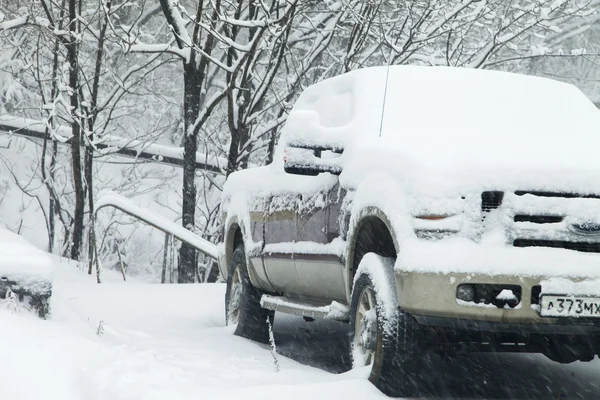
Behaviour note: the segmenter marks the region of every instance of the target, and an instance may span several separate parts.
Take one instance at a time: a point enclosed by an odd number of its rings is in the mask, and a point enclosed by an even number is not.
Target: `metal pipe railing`
[[[193,247],[215,261],[218,261],[218,253],[216,245],[186,229],[180,225],[161,216],[147,209],[144,209],[134,204],[129,200],[115,193],[107,193],[100,196],[96,201],[96,209],[94,213],[95,217],[101,209],[108,207],[113,207],[163,232],[171,235]]]

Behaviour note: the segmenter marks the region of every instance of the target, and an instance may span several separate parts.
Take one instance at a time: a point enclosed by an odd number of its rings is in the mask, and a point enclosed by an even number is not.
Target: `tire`
[[[260,304],[261,292],[252,285],[249,278],[246,262],[246,258],[243,245],[239,245],[234,251],[231,260],[228,271],[225,305],[226,324],[232,327],[235,335],[262,343],[269,343],[269,324],[273,325],[274,312],[269,310],[263,309]]]
[[[395,294],[395,280],[385,268],[393,264],[393,260],[368,253],[360,263],[354,283],[350,311],[351,341],[350,345],[354,368],[370,365],[371,369],[369,379],[380,391],[389,396],[398,397],[414,396],[417,392],[417,379],[420,375],[422,353],[419,344],[419,326],[415,319],[401,310],[398,306]],[[370,359],[366,352],[371,352]]]

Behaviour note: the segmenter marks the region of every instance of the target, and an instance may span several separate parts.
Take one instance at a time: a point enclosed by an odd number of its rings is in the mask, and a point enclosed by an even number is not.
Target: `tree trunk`
[[[195,226],[196,189],[195,180],[195,167],[197,147],[197,138],[193,131],[193,128],[200,109],[200,95],[202,84],[202,80],[197,70],[195,60],[191,59],[189,63],[184,64],[184,116],[185,122],[184,143],[183,178],[182,205],[182,223],[183,227],[194,232]],[[195,283],[195,279],[197,264],[197,253],[196,249],[183,242],[179,251],[178,276],[178,283]]]
[[[88,231],[88,274],[92,275],[95,243],[95,236],[94,232],[95,226],[94,208],[93,185],[93,149],[89,143],[85,150],[85,178],[88,200],[89,217],[88,222],[89,222]]]
[[[277,131],[276,129],[272,129],[269,135],[269,140],[267,150],[267,155],[266,164],[271,164],[273,161],[274,157],[275,147],[277,139]]]
[[[165,233],[165,237],[163,253],[163,259],[161,277],[161,284],[165,284],[166,282],[166,272],[168,263],[169,247],[169,243],[170,235],[167,233]]]
[[[240,140],[240,136],[236,129],[230,129],[231,135],[231,141],[229,149],[226,176],[227,177],[233,172],[237,169],[239,154]]]
[[[73,180],[75,193],[75,205],[71,249],[71,258],[79,261],[83,237],[84,213],[84,207],[85,197],[82,179],[81,162],[81,122],[77,115],[79,109],[78,86],[78,49],[76,35],[77,37],[77,4],[76,0],[69,0],[69,30],[71,34],[69,38],[69,42],[67,46],[67,55],[70,69],[69,74],[70,98],[72,125],[72,136],[71,143]]]
[[[46,161],[46,156],[48,148],[48,144],[50,133],[48,126],[46,126],[42,150],[41,165],[41,172],[43,180],[48,190],[49,194],[48,228],[48,252],[53,254],[55,237],[55,222],[56,212],[55,199],[52,187],[53,183],[54,172],[52,162],[50,169],[50,182],[48,177]],[[58,60],[59,40],[56,39],[53,53],[52,86],[50,97],[50,101],[54,102],[57,92],[57,72],[59,67]],[[54,129],[54,118],[52,115],[47,123]],[[53,148],[56,140],[52,138]],[[53,152],[52,158],[55,162],[55,156]]]
[[[93,156],[94,126],[98,115],[97,104],[98,98],[100,77],[102,68],[105,38],[108,21],[104,21],[104,25],[100,20],[99,25],[100,35],[98,39],[98,46],[96,56],[95,71],[92,88],[91,105],[87,117],[89,133],[85,142],[85,180],[87,189],[89,216],[88,245],[88,256],[89,260],[88,273],[92,274],[94,257],[96,253],[95,230],[95,214],[93,187]],[[107,0],[105,3],[106,14],[110,9],[111,5],[111,1]],[[97,265],[97,271],[98,283],[100,283],[100,278],[98,264]]]

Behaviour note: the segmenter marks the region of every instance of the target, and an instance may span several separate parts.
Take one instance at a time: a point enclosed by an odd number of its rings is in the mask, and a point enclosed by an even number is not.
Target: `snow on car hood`
[[[395,144],[383,140],[376,145],[368,146],[354,150],[360,155],[346,164],[340,180],[350,187],[354,186],[371,173],[384,171],[394,176],[398,182],[410,192],[426,195],[433,193],[439,195],[446,193],[451,196],[473,191],[490,190],[531,190],[569,192],[583,194],[600,194],[600,143],[587,144],[569,143],[540,146],[514,145],[507,142],[502,142],[478,152],[471,149],[457,146],[450,142],[444,145],[447,151],[440,151],[433,157],[431,148],[401,148]]]

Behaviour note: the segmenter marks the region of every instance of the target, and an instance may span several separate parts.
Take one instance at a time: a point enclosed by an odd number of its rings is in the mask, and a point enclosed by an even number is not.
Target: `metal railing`
[[[216,270],[216,264],[218,261],[218,253],[216,245],[186,229],[174,222],[169,220],[154,212],[138,206],[127,199],[117,194],[109,192],[99,197],[96,202],[96,208],[94,214],[94,221],[97,220],[97,215],[99,211],[110,206],[148,225],[165,233],[165,244],[172,240],[173,237],[191,246],[211,260],[213,265],[207,271],[206,276],[208,276],[212,270]],[[161,278],[162,283],[165,283],[166,257],[163,261],[163,270]]]

